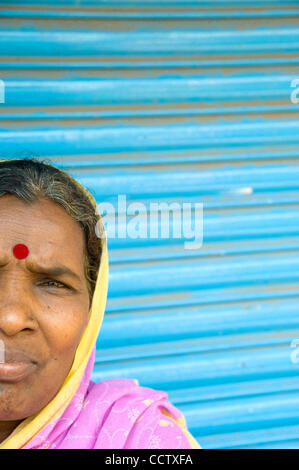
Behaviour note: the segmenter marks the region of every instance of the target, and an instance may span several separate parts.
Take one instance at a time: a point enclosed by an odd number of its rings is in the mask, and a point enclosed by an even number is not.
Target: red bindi
[[[29,254],[29,250],[27,246],[23,244],[16,244],[13,249],[13,253],[16,258],[20,260],[25,259]]]

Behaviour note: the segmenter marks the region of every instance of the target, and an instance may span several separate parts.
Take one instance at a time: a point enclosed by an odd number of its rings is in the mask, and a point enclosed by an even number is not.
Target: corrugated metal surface
[[[204,241],[201,250],[184,250],[183,241],[176,239],[109,239],[111,270],[107,312],[99,338],[94,380],[117,377],[137,378],[141,385],[167,391],[170,399],[185,414],[188,426],[203,448],[299,448],[299,364],[291,360],[291,341],[299,337],[299,217],[299,137],[298,104],[291,103],[292,81],[299,78],[298,0],[204,1],[155,0],[135,1],[48,1],[43,3],[25,0],[1,5],[1,52],[0,69],[5,85],[5,104],[0,106],[1,156],[39,155],[50,159],[76,177],[96,195],[98,201],[116,202],[118,194],[125,194],[128,202],[142,202],[148,209],[151,202],[202,202],[204,210]]]

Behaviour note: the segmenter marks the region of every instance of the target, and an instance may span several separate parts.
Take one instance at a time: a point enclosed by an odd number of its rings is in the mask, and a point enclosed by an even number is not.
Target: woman
[[[185,449],[201,448],[186,428],[185,417],[168,400],[165,392],[141,386],[134,379],[111,379],[96,383],[90,380],[95,358],[96,341],[103,319],[106,302],[108,282],[108,259],[106,235],[94,198],[74,179],[51,165],[32,159],[0,161],[0,340],[6,356],[0,365],[0,449],[13,448],[37,449],[42,448],[61,449],[66,448],[123,449],[154,448]]]

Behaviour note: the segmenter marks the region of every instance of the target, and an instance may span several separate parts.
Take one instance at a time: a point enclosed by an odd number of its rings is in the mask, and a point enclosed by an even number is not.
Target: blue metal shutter
[[[118,194],[125,194],[128,202],[142,202],[148,207],[151,202],[202,202],[204,210],[204,242],[200,250],[184,250],[182,242],[174,239],[110,239],[110,283],[107,310],[98,342],[97,359],[93,379],[98,381],[110,378],[137,378],[141,385],[167,391],[171,402],[184,413],[189,430],[204,448],[299,448],[299,427],[298,362],[294,360],[299,332],[298,298],[299,292],[299,212],[299,136],[298,107],[294,82],[298,77],[299,54],[298,0],[197,1],[157,0],[129,1],[44,1],[42,8],[37,1],[1,2],[1,77],[5,86],[5,103],[0,105],[1,131],[1,156],[39,156],[48,158],[77,178],[95,194],[98,202],[116,202]]]

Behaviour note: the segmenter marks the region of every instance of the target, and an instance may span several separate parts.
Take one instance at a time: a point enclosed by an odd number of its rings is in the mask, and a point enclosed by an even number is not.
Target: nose
[[[0,291],[0,331],[6,336],[13,336],[23,331],[34,331],[36,328],[36,324],[32,310],[32,301],[30,297],[30,290],[26,287],[26,283],[21,281],[7,279],[5,283],[1,282]]]

